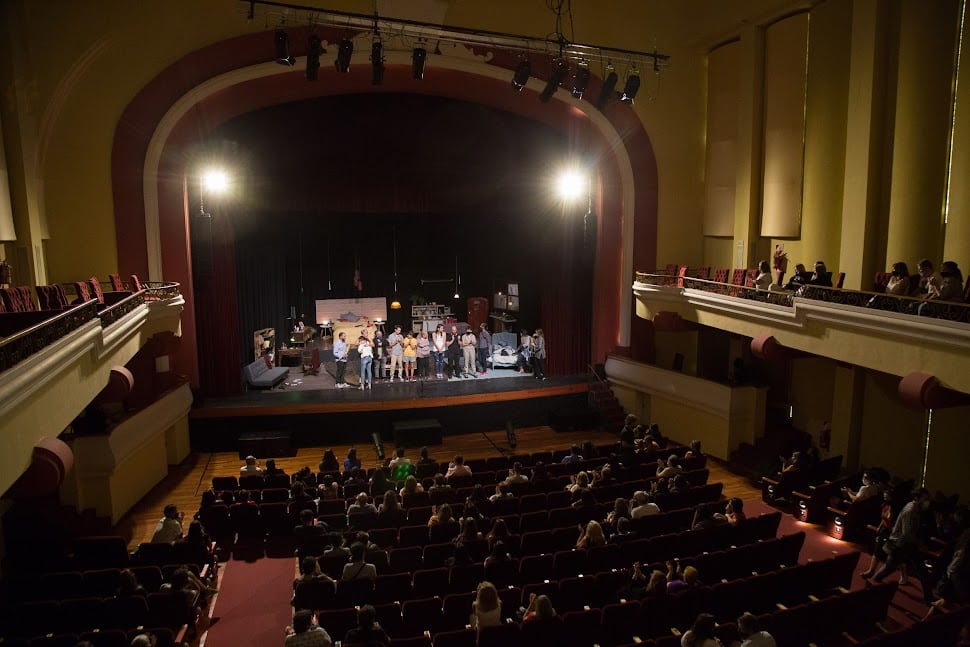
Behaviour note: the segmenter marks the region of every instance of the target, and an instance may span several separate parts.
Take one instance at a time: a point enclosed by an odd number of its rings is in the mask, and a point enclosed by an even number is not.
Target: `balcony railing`
[[[107,329],[133,312],[147,302],[171,300],[180,296],[179,283],[168,283],[154,282],[144,286],[143,290],[124,297],[116,303],[105,305],[93,300],[74,306],[0,339],[0,374],[75,331],[95,318],[99,319],[102,329]],[[33,313],[9,313],[15,315],[43,315],[42,311]],[[120,296],[125,293],[113,293]]]
[[[695,290],[792,308],[797,298],[916,316],[939,319],[959,323],[970,323],[970,303],[923,299],[872,292],[807,285],[794,292],[783,290],[762,290],[752,287],[735,285],[685,276],[681,277],[666,274],[636,272],[636,283],[646,285]]]

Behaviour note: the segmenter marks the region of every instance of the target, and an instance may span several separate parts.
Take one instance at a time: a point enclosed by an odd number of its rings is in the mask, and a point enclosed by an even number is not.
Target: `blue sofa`
[[[283,382],[287,378],[289,371],[289,367],[276,367],[270,368],[265,359],[261,358],[243,367],[243,377],[248,387],[253,388],[272,388]]]

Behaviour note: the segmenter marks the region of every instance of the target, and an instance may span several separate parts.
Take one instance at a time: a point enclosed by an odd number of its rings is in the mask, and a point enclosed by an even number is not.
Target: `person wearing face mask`
[[[897,568],[901,569],[900,584],[906,584],[908,580],[907,573],[909,565],[917,555],[919,541],[920,515],[929,509],[930,499],[930,493],[924,487],[914,492],[912,500],[903,507],[898,516],[892,531],[888,539],[874,556],[874,568],[879,562],[883,562],[883,566],[874,576],[875,582],[881,582]],[[872,576],[872,568],[861,575],[866,578]]]
[[[938,294],[935,298],[940,300],[949,301],[963,301],[963,278],[962,273],[955,261],[947,261],[941,264],[940,273],[941,281]]]

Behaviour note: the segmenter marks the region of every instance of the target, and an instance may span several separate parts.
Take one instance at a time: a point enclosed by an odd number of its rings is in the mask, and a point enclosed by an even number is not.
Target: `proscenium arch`
[[[613,102],[604,115],[587,102],[574,100],[567,90],[560,90],[548,104],[536,99],[545,82],[534,77],[521,94],[508,87],[516,60],[509,55],[479,56],[432,56],[424,80],[411,79],[409,53],[386,50],[384,85],[370,86],[369,63],[354,63],[350,74],[338,74],[322,66],[318,82],[303,80],[304,58],[291,68],[267,61],[273,31],[227,40],[189,54],[152,80],[126,108],[116,131],[112,160],[117,245],[120,271],[182,283],[186,306],[182,319],[183,343],[175,364],[198,385],[194,304],[188,235],[184,152],[230,118],[265,107],[318,96],[358,93],[401,92],[436,95],[477,103],[527,117],[560,130],[569,141],[595,153],[600,178],[593,189],[598,231],[594,274],[592,359],[600,362],[608,353],[631,345],[632,295],[629,288],[634,268],[655,266],[657,207],[657,166],[650,141],[632,108]],[[587,90],[588,96],[597,96],[599,82],[595,79]],[[291,44],[307,41],[298,34],[291,34]]]

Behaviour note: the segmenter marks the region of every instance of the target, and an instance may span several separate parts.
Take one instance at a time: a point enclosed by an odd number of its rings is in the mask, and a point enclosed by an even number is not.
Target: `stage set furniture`
[[[446,325],[453,322],[453,315],[450,306],[433,303],[424,305],[416,305],[412,306],[412,332],[419,332],[423,330],[433,332],[439,324]]]

